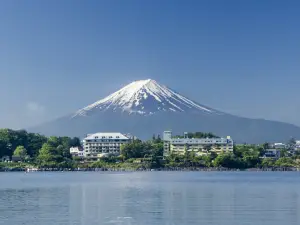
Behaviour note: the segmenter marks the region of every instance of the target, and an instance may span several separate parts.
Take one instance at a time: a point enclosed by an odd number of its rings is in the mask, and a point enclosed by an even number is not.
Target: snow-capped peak
[[[89,115],[91,113],[95,111],[107,111],[107,110],[128,112],[129,114],[133,113],[142,114],[146,115],[153,114],[163,111],[176,112],[184,112],[199,111],[211,113],[216,111],[207,107],[200,105],[189,99],[183,96],[151,79],[135,81],[106,97],[76,112],[73,117]]]

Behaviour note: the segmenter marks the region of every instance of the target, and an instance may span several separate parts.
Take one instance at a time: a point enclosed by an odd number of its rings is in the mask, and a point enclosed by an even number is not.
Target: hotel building
[[[164,146],[164,156],[167,156],[171,154],[179,154],[183,155],[186,151],[189,152],[195,152],[197,156],[198,155],[206,154],[209,152],[214,152],[218,154],[224,152],[233,152],[233,143],[234,143],[230,136],[228,136],[225,138],[188,138],[187,134],[185,131],[183,138],[180,138],[172,137],[172,132],[170,131],[165,131],[163,136]]]
[[[131,142],[132,138],[120,133],[97,133],[93,134],[88,134],[86,138],[83,139],[83,143],[84,155],[85,158],[95,159],[103,157],[107,155],[119,155],[120,153],[120,148],[122,144],[125,144]]]

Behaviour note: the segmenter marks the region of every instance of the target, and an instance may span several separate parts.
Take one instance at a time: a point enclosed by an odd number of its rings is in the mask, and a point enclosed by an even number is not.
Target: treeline
[[[235,145],[233,152],[230,152],[218,154],[208,149],[208,154],[198,155],[194,152],[185,151],[184,153],[180,155],[175,153],[168,156],[163,159],[163,143],[161,139],[154,137],[152,140],[144,142],[137,140],[132,143],[122,146],[121,151],[121,156],[122,162],[126,162],[131,163],[140,161],[141,166],[148,168],[174,168],[203,167],[223,167],[236,169],[282,167],[294,167],[299,165],[300,156],[296,154],[292,156],[288,154],[287,150],[281,150],[281,158],[277,159],[268,158],[264,158],[265,150],[269,148],[266,143],[259,145],[253,145],[247,144]],[[194,137],[198,136],[205,137],[216,137],[216,134],[196,132],[190,134],[190,137]]]
[[[213,152],[209,152],[209,154],[205,155],[197,155],[192,152],[186,152],[182,155],[172,154],[165,159],[165,167],[224,167],[234,169],[261,168],[280,167],[294,167],[299,166],[299,155],[290,156],[285,150],[282,150],[282,157],[278,159],[266,158],[263,157],[265,152],[264,144],[262,145],[252,145],[245,144],[241,145],[234,145],[234,151],[232,152],[217,154]]]
[[[62,137],[54,137],[56,136],[47,137],[39,134],[29,133],[23,130],[17,131],[6,129],[0,129],[0,157],[5,156],[19,156],[22,162],[18,164],[6,163],[0,163],[0,168],[9,166],[22,167],[32,166],[46,168],[76,168],[80,167],[109,168],[129,168],[140,169],[163,168],[218,167],[223,167],[235,169],[274,167],[300,167],[300,157],[297,153],[291,156],[287,150],[281,150],[281,158],[278,159],[264,158],[265,151],[268,147],[267,143],[260,145],[250,145],[246,144],[240,145],[235,145],[233,152],[217,154],[210,149],[206,149],[208,153],[201,155],[186,150],[181,154],[171,154],[167,157],[163,157],[163,142],[160,137],[153,135],[152,139],[147,141],[135,140],[130,143],[121,146],[121,151],[119,156],[111,156],[102,158],[95,162],[88,162],[77,157],[72,158],[69,151],[70,147],[75,146],[80,146],[80,142],[79,138]],[[217,137],[210,133],[206,133],[196,132],[188,137]]]
[[[299,156],[292,156],[284,155],[280,159],[263,158],[265,150],[263,146],[249,145],[246,144],[242,145],[238,145],[234,147],[234,152],[217,154],[212,151],[205,155],[198,155],[195,153],[186,151],[184,154],[180,155],[176,154],[172,154],[164,158],[163,157],[163,142],[146,141],[144,142],[136,140],[132,143],[122,146],[121,155],[117,157],[113,156],[113,157],[104,158],[96,162],[91,163],[85,166],[97,168],[127,168],[142,169],[163,168],[167,169],[178,168],[199,168],[222,167],[232,169],[264,168],[279,167],[297,167],[300,165],[298,160]]]
[[[4,156],[19,156],[22,158],[38,159],[39,155],[44,154],[46,148],[51,153],[58,153],[55,155],[59,155],[64,158],[71,158],[69,151],[70,147],[75,146],[80,146],[80,139],[76,137],[72,138],[68,137],[57,137],[53,136],[49,137],[34,133],[30,133],[24,130],[17,130],[19,131],[8,129],[0,129],[0,158]]]
[[[187,137],[190,138],[218,138],[220,137],[210,132],[207,133],[203,132],[197,132],[193,133],[189,132],[188,134],[187,132]],[[174,137],[179,138],[184,138],[184,136],[182,135],[177,135]]]

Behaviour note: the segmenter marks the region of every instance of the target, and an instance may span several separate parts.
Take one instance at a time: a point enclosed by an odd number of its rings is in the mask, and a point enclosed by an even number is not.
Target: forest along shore
[[[176,171],[237,171],[242,170],[275,171],[298,170],[295,168],[300,168],[300,149],[295,148],[295,139],[289,140],[286,148],[277,150],[280,153],[273,156],[267,155],[272,144],[267,143],[257,144],[235,144],[232,151],[216,152],[213,147],[209,145],[204,149],[196,151],[188,151],[186,147],[183,152],[172,152],[164,156],[164,143],[159,135],[153,135],[152,139],[144,141],[136,139],[129,143],[120,146],[120,150],[116,155],[112,154],[105,157],[97,156],[97,159],[91,159],[85,156],[81,157],[70,154],[70,148],[76,147],[81,148],[81,143],[79,138],[73,137],[58,137],[54,136],[48,137],[39,134],[29,133],[23,130],[17,131],[6,129],[0,129],[0,167],[0,171],[100,171],[149,171],[153,170]],[[189,138],[210,138],[218,136],[211,133],[196,132],[187,134]]]

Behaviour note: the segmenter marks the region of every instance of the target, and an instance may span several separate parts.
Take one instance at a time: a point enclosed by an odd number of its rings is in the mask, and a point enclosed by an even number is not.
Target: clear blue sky
[[[20,128],[29,126],[68,114],[107,95],[133,80],[151,78],[174,89],[199,103],[230,113],[247,117],[269,119],[289,122],[300,125],[300,104],[298,100],[300,95],[300,1],[278,0],[253,0],[249,1],[213,0],[178,1],[174,0],[102,0],[89,1],[65,0],[30,0],[26,1],[16,0],[1,0],[0,8],[0,127]]]

